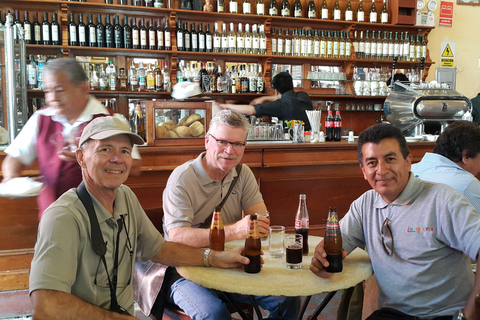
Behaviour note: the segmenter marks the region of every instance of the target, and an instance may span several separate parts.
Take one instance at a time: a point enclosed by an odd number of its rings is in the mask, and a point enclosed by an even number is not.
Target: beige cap
[[[84,129],[80,138],[79,145],[80,146],[88,140],[91,139],[97,140],[101,140],[117,135],[124,134],[129,135],[130,139],[133,144],[142,145],[146,142],[138,135],[130,131],[130,126],[124,121],[119,118],[112,116],[106,116],[104,117],[99,117],[92,120]]]

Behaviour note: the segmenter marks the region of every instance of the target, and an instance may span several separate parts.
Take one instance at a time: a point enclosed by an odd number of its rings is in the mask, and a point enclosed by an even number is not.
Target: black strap
[[[233,178],[232,182],[227,193],[221,202],[218,206],[220,210],[221,209],[227,200],[233,189],[239,177],[243,166],[242,164],[238,164],[236,167],[237,176]],[[212,220],[213,214],[213,209],[212,212],[204,221],[199,227],[200,228],[209,228]]]
[[[109,285],[111,297],[111,305],[110,309],[113,310],[124,309],[119,306],[116,295],[117,278],[118,260],[118,252],[120,233],[122,229],[122,224],[118,223],[119,228],[117,236],[115,257],[114,259],[113,282],[111,281],[108,270],[105,257],[106,251],[106,242],[104,242],[97,216],[96,215],[92,200],[90,195],[86,189],[84,182],[82,181],[77,189],[77,194],[88,214],[91,227],[91,231],[92,245],[95,252],[100,256],[105,268]],[[123,223],[123,216],[122,221]]]

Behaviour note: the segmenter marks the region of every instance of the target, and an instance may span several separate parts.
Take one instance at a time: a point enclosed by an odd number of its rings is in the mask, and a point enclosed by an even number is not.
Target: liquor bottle
[[[278,16],[278,5],[276,1],[277,0],[270,0],[269,5],[269,15],[272,16]],[[253,26],[252,29],[253,31]]]
[[[88,14],[87,19],[87,23],[88,41],[88,45],[91,47],[95,47],[97,46],[96,27],[93,23],[92,14]]]
[[[303,29],[301,29],[300,32],[300,55],[304,57],[308,56],[307,46],[308,40],[307,42],[307,38],[305,34],[305,30]]]
[[[365,20],[365,14],[363,6],[362,0],[359,0],[359,4],[357,10],[357,22],[364,22]]]
[[[134,120],[135,128],[135,133],[142,137],[146,142],[145,130],[145,126],[142,108],[140,102],[141,101],[137,101],[135,109],[135,116]]]
[[[217,12],[219,12],[223,13],[224,11],[224,0],[217,0]]]
[[[117,15],[115,15],[114,20],[115,21],[114,28],[114,38],[115,48],[122,48],[124,47],[123,40],[123,29],[119,22],[119,16]]]
[[[409,61],[415,61],[416,45],[415,40],[415,36],[413,35],[410,36],[409,54]]]
[[[90,64],[89,71],[89,87],[91,91],[94,91],[99,89],[99,79],[98,79],[94,64]]]
[[[15,10],[15,18],[13,22],[14,26],[15,24],[19,30],[22,29],[23,29],[23,24],[21,20],[20,19],[20,15],[19,10]],[[14,33],[14,39],[17,40],[17,35],[18,34]]]
[[[205,31],[205,51],[208,52],[213,52],[213,37],[211,32],[210,31],[210,25],[211,24],[207,23],[207,31]]]
[[[213,52],[217,53],[221,52],[221,35],[219,31],[218,30],[218,22],[215,22],[214,25],[213,44]]]
[[[184,22],[183,27],[184,45],[185,51],[192,51],[191,37],[191,33],[188,28],[188,22]]]
[[[220,93],[222,93],[224,88],[223,87],[222,81],[223,77],[221,65],[218,65],[218,70],[216,76],[216,82],[215,80],[216,86],[216,91]]]
[[[80,13],[79,16],[79,22],[77,27],[78,33],[78,45],[81,46],[87,46],[87,35],[88,35],[86,26],[83,21],[83,14]]]
[[[181,22],[179,19],[177,22],[176,34],[177,44],[177,50],[180,51],[185,51],[184,40],[184,32],[181,26]]]
[[[265,83],[264,76],[262,70],[262,65],[260,64],[258,64],[257,85],[257,92],[255,93],[259,94],[264,93]]]
[[[341,141],[342,122],[342,120],[339,109],[338,111],[337,109],[334,121],[334,135],[333,140],[336,141]]]
[[[389,42],[387,36],[387,32],[385,31],[384,33],[382,45],[382,59],[384,60],[388,60],[389,52]]]
[[[114,39],[115,41],[114,34],[114,28],[112,24],[110,22],[110,15],[107,15],[106,17],[105,30],[105,37],[106,47],[111,48],[113,48],[115,44]]]
[[[403,61],[404,56],[403,55],[404,37],[404,32],[401,32],[398,41],[399,48],[398,55],[398,61]]]
[[[381,23],[383,24],[387,24],[388,22],[388,12],[386,4],[386,0],[383,0],[383,4],[381,12]]]
[[[30,21],[29,20],[29,15],[28,11],[25,11],[24,14],[24,19],[23,23],[24,35],[25,42],[26,44],[30,44],[33,42],[32,39],[32,25]],[[0,15],[0,21],[1,19],[1,13]]]
[[[400,57],[400,42],[398,36],[398,32],[395,32],[394,44],[394,48],[393,57],[398,57],[400,60],[399,55]]]
[[[33,32],[33,39],[35,44],[41,44],[41,26],[39,22],[38,21],[38,13],[36,12],[34,13]],[[75,35],[77,34],[76,31],[76,25],[73,18],[73,13],[70,14],[71,20],[69,21],[73,22],[73,24],[75,27]],[[76,41],[75,39],[75,43],[77,43],[77,39]],[[74,44],[77,45],[79,44]],[[76,35],[75,38],[76,39]]]
[[[260,37],[258,32],[257,31],[257,26],[258,25],[254,24],[252,26],[252,53],[255,54],[260,54]]]
[[[375,5],[375,0],[372,0],[371,8],[370,11],[369,22],[372,23],[377,23],[377,11]]]
[[[238,5],[237,0],[230,0],[229,3],[229,11],[230,13],[234,13],[234,14],[238,13]]]
[[[276,54],[279,55],[284,55],[284,39],[282,33],[282,28],[279,28],[278,30],[277,43],[277,47]]]
[[[245,54],[245,36],[243,32],[242,23],[239,23],[238,25],[238,29],[236,37],[237,45],[237,53],[241,54]]]
[[[169,61],[165,60],[164,65],[163,72],[162,70],[163,78],[163,87],[165,92],[171,92],[172,90],[171,81],[170,70],[168,66],[168,62]]]
[[[143,18],[139,20],[139,25],[140,43],[140,49],[148,49],[148,44],[147,46],[148,40],[147,42],[148,35],[147,37],[148,31],[144,23],[144,19]]]
[[[314,30],[313,50],[313,57],[320,57],[320,39],[319,35],[318,30]]]
[[[138,90],[141,91],[146,91],[146,71],[145,69],[142,61],[140,61],[139,64],[137,71],[138,86]]]
[[[157,50],[165,50],[164,33],[164,29],[160,19],[157,19],[157,24],[155,32],[156,34],[156,39],[157,41],[156,46]]]
[[[38,66],[36,65],[34,55],[30,55],[30,62],[27,66],[28,84],[28,89],[36,89],[38,86]]]
[[[382,60],[383,58],[383,42],[381,36],[381,31],[378,31],[377,38],[377,58],[378,60]]]
[[[148,68],[146,72],[146,90],[150,92],[154,92],[155,90],[155,80],[154,71],[150,64],[149,64]]]
[[[393,32],[389,32],[388,49],[388,59],[393,59],[394,55],[394,47]]]
[[[215,207],[210,228],[210,233],[209,237],[210,243],[210,249],[217,251],[224,251],[225,238],[225,234],[221,211],[221,207]]]
[[[371,55],[371,42],[369,36],[369,32],[367,29],[365,36],[365,37],[364,44],[365,42],[364,49],[363,58],[365,59],[369,59],[371,58],[370,53]]]
[[[134,60],[132,59],[130,63],[130,67],[128,72],[129,86],[129,90],[132,91],[136,91],[138,90],[138,86],[137,69],[136,71]]]
[[[292,32],[292,55],[295,56],[300,56],[301,52],[300,51],[300,46],[301,44],[300,39],[297,28],[294,28]]]
[[[157,49],[157,41],[156,37],[157,31],[155,27],[154,26],[152,19],[149,19],[148,34],[148,48],[149,50],[153,50]]]
[[[286,29],[286,32],[284,40],[285,42],[285,46],[284,55],[289,56],[293,55],[292,54],[292,40],[289,34],[289,29]]]
[[[245,256],[250,260],[249,264],[245,265],[245,273],[259,273],[261,270],[261,241],[258,229],[257,215],[250,215],[250,222],[247,237],[245,241]]]
[[[262,0],[257,0],[256,5],[256,14],[259,15],[263,15],[265,14],[264,9],[264,1]]]
[[[321,30],[320,39],[320,57],[325,58],[327,55],[327,41],[326,34],[324,30]]]
[[[290,5],[288,0],[284,0],[282,1],[281,12],[281,16],[284,17],[290,17]]]
[[[344,31],[340,31],[339,40],[339,58],[341,59],[345,59],[346,44],[344,35]]]
[[[335,0],[333,8],[333,20],[341,20],[341,9],[338,0]]]
[[[347,0],[347,4],[345,10],[345,21],[353,21],[353,10],[351,5],[351,1],[349,0]]]
[[[403,43],[403,51],[402,49],[403,55],[403,61],[409,61],[410,45],[410,39],[408,35],[408,32],[405,32]]]
[[[260,39],[260,49],[259,53],[263,55],[266,55],[267,53],[267,38],[264,29],[264,25],[259,25],[259,29],[260,31],[259,35]]]
[[[114,65],[112,60],[111,60],[107,68],[106,73],[108,78],[108,82],[109,90],[114,91],[116,90],[116,83],[117,79],[116,74],[116,70],[115,65]]]
[[[128,18],[126,14],[123,18],[123,38],[124,48],[128,48],[129,49],[133,48],[132,29],[130,25],[128,23]]]
[[[328,18],[328,7],[326,1],[327,0],[322,0],[321,9],[321,19],[323,20],[327,20]]]
[[[342,239],[338,220],[338,216],[336,207],[329,207],[329,211],[327,219],[327,225],[325,230],[324,247],[329,265],[326,269],[327,273],[328,272],[334,273],[343,271],[342,254]]]
[[[339,58],[340,50],[340,41],[339,32],[335,31],[333,31],[333,35],[332,39],[333,45],[333,57],[335,58]]]
[[[52,13],[51,33],[51,44],[54,45],[60,45],[60,28],[59,24],[57,20],[57,13],[55,12]]]
[[[102,64],[101,67],[100,75],[99,80],[99,86],[100,90],[108,90],[108,79],[105,71],[104,64]]]
[[[422,50],[421,39],[420,35],[418,35],[416,36],[415,51],[415,61],[420,61],[422,53]]]
[[[277,55],[277,35],[275,33],[275,28],[272,27],[271,30],[271,47],[272,55]]]
[[[253,54],[253,50],[252,45],[253,37],[251,32],[250,34],[250,26],[249,24],[245,24],[244,42],[245,48],[245,53],[248,54]]]
[[[307,32],[306,36],[307,46],[306,52],[306,56],[311,57],[313,57],[313,40],[314,38],[312,34],[312,30],[310,29],[309,29],[305,32]]]
[[[68,27],[69,33],[68,32],[69,38],[69,45],[72,46],[76,46],[78,45],[77,34],[77,30],[76,25],[74,21],[74,17],[73,13],[70,13],[69,16],[69,23]],[[34,22],[37,18],[37,13],[35,13],[35,15]],[[35,43],[36,41],[36,31],[35,33]],[[34,30],[35,28],[35,21],[34,23]]]
[[[329,29],[327,33],[326,44],[327,45],[326,48],[327,58],[332,58],[333,56],[333,39],[332,34],[330,30]]]
[[[301,3],[300,0],[295,0],[294,5],[294,17],[297,18],[302,18],[303,16],[303,8]]]
[[[230,31],[228,34],[228,52],[231,53],[236,53],[236,35],[234,29],[234,24],[232,23],[230,23]]]
[[[96,34],[96,38],[97,46],[100,47],[104,47],[106,46],[105,39],[105,27],[102,23],[102,19],[100,14],[97,14]]]
[[[133,17],[131,19],[132,38],[132,48],[135,49],[139,49],[140,47],[140,31],[137,25],[136,24],[136,19],[137,18]]]
[[[125,69],[124,68],[120,68],[118,79],[119,87],[118,89],[121,91],[126,91],[127,89],[127,77],[125,73]]]
[[[206,52],[206,34],[203,30],[203,23],[199,23],[198,40],[198,51],[201,52]]]
[[[316,17],[316,8],[314,0],[309,0],[308,6],[308,10],[307,17],[310,19],[315,19]]]
[[[331,110],[328,110],[328,114],[327,114],[325,126],[326,130],[326,138],[325,136],[326,141],[333,141],[333,137],[334,121],[333,115]]]
[[[372,31],[372,36],[370,40],[370,58],[373,59],[377,59],[377,42],[375,38],[375,31]]]
[[[422,36],[421,43],[421,57],[419,58],[424,58],[426,61],[427,49],[427,44],[425,40],[425,36]]]
[[[303,255],[308,255],[309,249],[308,243],[309,225],[309,217],[306,202],[306,194],[300,194],[299,199],[299,204],[295,219],[295,233],[303,235],[303,249],[302,251]]]
[[[172,50],[171,39],[171,31],[170,26],[168,22],[168,19],[165,19],[164,32],[164,38],[165,46],[165,50]]]
[[[243,14],[251,14],[251,5],[250,0],[244,0],[242,4],[242,10]]]
[[[360,31],[360,36],[358,40],[358,50],[356,54],[357,58],[362,59],[366,58],[365,57],[365,41],[363,37],[363,31]]]
[[[351,59],[351,47],[352,47],[349,34],[350,33],[346,32],[345,37],[345,58],[347,59]]]
[[[160,92],[163,91],[163,76],[159,67],[159,63],[158,60],[155,60],[154,78],[155,86],[155,90],[156,92]]]
[[[198,33],[197,33],[195,24],[194,21],[191,25],[190,39],[191,41],[191,51],[194,52],[198,52]]]

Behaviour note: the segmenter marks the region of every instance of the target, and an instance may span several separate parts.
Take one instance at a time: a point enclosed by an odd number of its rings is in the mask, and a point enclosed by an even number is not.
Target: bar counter
[[[310,233],[323,236],[329,206],[337,206],[339,215],[343,216],[348,210],[351,203],[370,187],[363,177],[357,158],[357,143],[337,142],[294,144],[290,142],[263,143],[254,141],[248,143],[242,161],[250,167],[255,175],[265,202],[269,211],[272,225],[284,225],[288,231],[293,230],[295,215],[297,210],[299,194],[306,193],[310,222]],[[0,291],[25,288],[29,265],[36,237],[38,221],[35,198],[13,199],[0,198]],[[146,212],[160,231],[163,213],[162,204],[162,193],[168,178],[172,170],[187,161],[196,158],[200,152],[204,151],[204,144],[192,146],[139,147],[142,158],[142,174],[137,177],[130,177],[126,183],[136,194]],[[426,152],[432,152],[435,142],[410,142],[409,146],[414,162],[418,162]],[[25,171],[24,176],[32,176],[40,174],[35,164]],[[18,279],[11,271],[25,270]],[[0,162],[4,159],[5,153],[0,151]]]

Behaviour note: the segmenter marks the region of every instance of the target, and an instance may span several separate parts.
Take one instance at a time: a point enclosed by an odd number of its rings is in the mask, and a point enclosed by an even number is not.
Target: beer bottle
[[[141,101],[137,101],[135,112],[135,117],[134,121],[135,125],[135,133],[139,135],[146,141],[145,130],[145,125],[144,121],[142,108],[140,102]]]
[[[249,264],[245,266],[245,272],[250,273],[256,273],[260,272],[261,268],[261,242],[259,232],[258,230],[257,217],[256,215],[250,215],[250,222],[247,237],[245,241],[245,256],[250,260]]]
[[[329,265],[326,269],[327,273],[328,272],[334,273],[343,271],[342,254],[342,239],[338,221],[337,208],[335,207],[329,207],[329,211],[328,215],[324,241],[324,248],[326,252]]]
[[[221,207],[216,207],[213,214],[212,221],[210,229],[210,250],[222,251],[224,250],[225,234],[223,222],[221,214]]]
[[[309,217],[307,208],[306,203],[306,194],[300,194],[299,199],[299,204],[295,220],[295,233],[303,235],[303,249],[302,251],[303,255],[308,255],[309,249],[308,243],[309,223]]]
[[[325,127],[326,129],[326,141],[333,141],[333,137],[334,121],[333,115],[331,110],[328,110]]]

